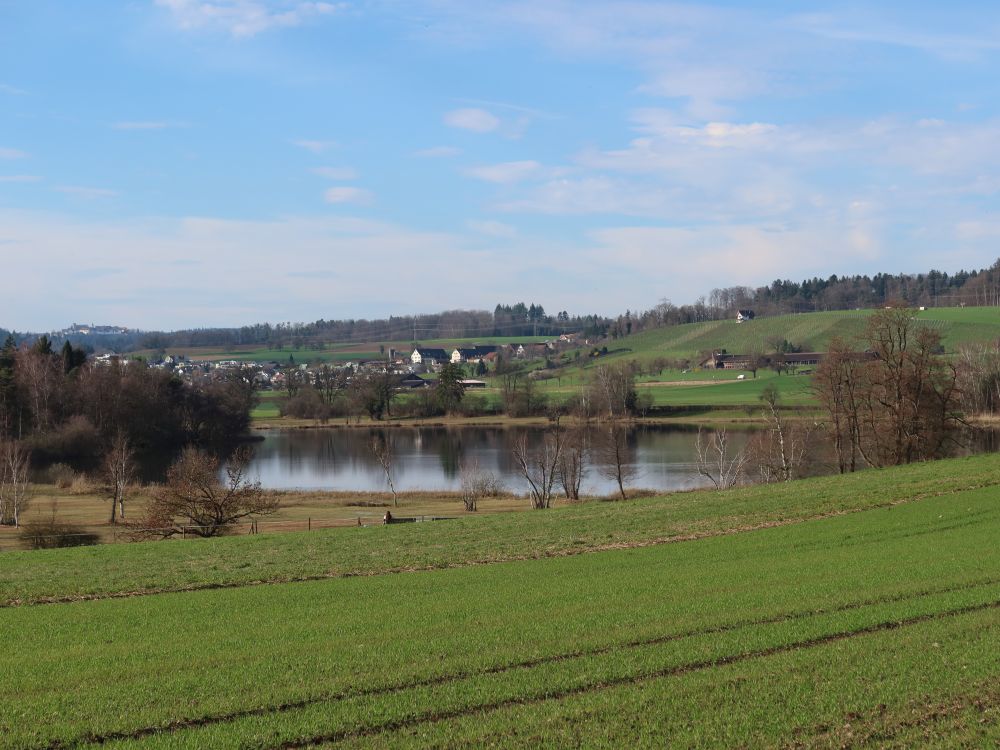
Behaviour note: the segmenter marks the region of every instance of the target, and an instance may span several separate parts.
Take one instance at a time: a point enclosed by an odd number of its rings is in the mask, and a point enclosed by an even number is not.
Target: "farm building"
[[[477,345],[469,348],[457,348],[452,352],[451,359],[451,363],[458,364],[468,362],[476,363],[483,360],[487,355],[495,353],[499,348],[495,345]]]
[[[421,364],[427,366],[437,364],[442,364],[450,361],[449,355],[442,348],[423,348],[419,347],[415,348],[410,358],[412,364],[417,365]]]

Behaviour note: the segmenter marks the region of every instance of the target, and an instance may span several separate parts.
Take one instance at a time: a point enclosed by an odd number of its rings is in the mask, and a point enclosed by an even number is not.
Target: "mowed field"
[[[7,747],[522,747],[526,746],[655,747],[990,747],[1000,741],[1000,465],[995,456],[978,457],[721,493],[697,492],[619,503],[590,503],[542,512],[473,518],[435,524],[8,554],[0,562],[0,629],[13,647],[0,650],[0,745]]]

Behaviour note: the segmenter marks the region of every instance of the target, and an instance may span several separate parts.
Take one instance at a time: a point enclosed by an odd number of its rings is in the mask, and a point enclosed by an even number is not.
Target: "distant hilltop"
[[[130,329],[121,326],[74,324],[69,328],[65,329],[59,333],[64,336],[80,335],[87,336],[91,335],[96,336],[121,335],[130,333]]]

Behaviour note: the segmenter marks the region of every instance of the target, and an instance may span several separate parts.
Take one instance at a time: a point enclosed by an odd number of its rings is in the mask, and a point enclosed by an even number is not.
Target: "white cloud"
[[[29,155],[25,152],[17,149],[0,147],[0,159],[10,160],[24,158],[25,158]]]
[[[297,139],[290,141],[291,144],[316,154],[321,154],[338,146],[337,142],[324,140]]]
[[[510,254],[483,247],[482,237],[470,242],[460,235],[425,231],[351,217],[288,217],[263,221],[236,221],[205,217],[136,219],[110,222],[85,221],[61,215],[0,210],[0,242],[4,247],[5,273],[19,281],[4,292],[7,316],[0,325],[26,330],[50,330],[82,317],[150,329],[216,325],[240,325],[252,322],[387,315],[429,311],[427,299],[405,299],[388,277],[410,279],[413,283],[459,290],[448,303],[472,308],[482,305],[481,290],[468,286],[469,273],[508,287],[514,284],[521,266]],[[118,269],[118,273],[101,280],[100,294],[95,294],[93,285],[81,284],[77,275],[96,268]],[[540,274],[533,294],[549,284],[548,275]],[[261,263],[269,264],[273,272],[260,274]],[[60,296],[44,292],[62,288]]]
[[[468,228],[477,233],[492,237],[503,238],[513,238],[518,236],[518,232],[517,228],[509,224],[494,220],[469,220],[467,223]]]
[[[461,149],[449,146],[437,146],[419,150],[414,152],[412,156],[423,158],[446,158],[456,156],[461,154]]]
[[[694,291],[705,293],[715,287],[736,284],[757,285],[778,277],[801,278],[827,269],[842,268],[859,269],[878,261],[885,249],[877,227],[841,226],[835,223],[819,223],[806,226],[762,225],[745,225],[682,227],[616,227],[592,232],[595,247],[588,253],[594,261],[612,256],[629,273],[672,279],[675,288],[690,290],[679,299],[692,299]]]
[[[0,175],[0,183],[21,183],[40,182],[41,177],[34,175]]]
[[[532,213],[559,216],[582,215],[616,215],[667,218],[675,204],[676,194],[672,191],[659,186],[646,186],[604,176],[593,175],[580,177],[561,177],[533,186],[522,196],[502,202],[496,206],[497,210],[520,213]]]
[[[479,133],[485,133],[497,130],[501,124],[500,119],[488,111],[480,108],[463,108],[447,112],[444,116],[444,121],[447,126]]]
[[[331,167],[317,167],[310,170],[312,173],[325,178],[335,180],[352,180],[358,178],[358,172],[354,168],[348,167]]]
[[[481,180],[495,183],[506,184],[518,182],[537,174],[542,166],[538,162],[529,160],[507,162],[470,168],[466,170],[466,174]]]
[[[114,190],[87,186],[63,185],[52,188],[55,190],[62,193],[76,197],[90,200],[110,198],[118,196],[118,192]]]
[[[0,83],[0,93],[11,95],[25,95],[26,91],[11,85],[3,83]]]
[[[331,15],[347,8],[347,3],[309,2],[289,0],[155,0],[156,5],[167,9],[172,15],[176,24],[184,30],[215,29],[226,31],[235,37],[251,37],[270,29],[295,27],[315,18]]]
[[[338,186],[327,189],[324,193],[324,201],[331,204],[354,203],[366,203],[370,202],[372,198],[372,194],[367,190],[350,186]]]

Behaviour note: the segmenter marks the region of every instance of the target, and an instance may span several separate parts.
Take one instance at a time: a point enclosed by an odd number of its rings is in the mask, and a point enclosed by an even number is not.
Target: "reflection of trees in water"
[[[498,476],[514,491],[524,491],[513,456],[512,447],[522,434],[533,449],[541,444],[546,427],[437,427],[403,428],[381,428],[394,442],[393,474],[398,489],[458,489],[462,461],[475,461],[481,470]],[[332,428],[324,429],[265,433],[265,441],[255,444],[256,460],[250,471],[255,475],[258,465],[262,479],[274,487],[306,486],[332,489],[381,490],[386,486],[384,476],[368,445],[375,428]],[[628,462],[640,468],[641,474],[632,484],[633,488],[686,489],[704,484],[697,477],[694,446],[698,429],[687,426],[643,425],[627,429]],[[999,432],[977,430],[962,437],[967,452],[995,451],[1000,445]],[[592,462],[584,478],[583,493],[609,494],[618,490],[615,484],[601,478]],[[734,429],[729,433],[734,449],[741,449],[752,432]],[[605,427],[587,428],[592,442]]]
[[[446,429],[438,445],[438,453],[443,475],[452,480],[458,477],[464,452],[462,436],[460,431]]]

